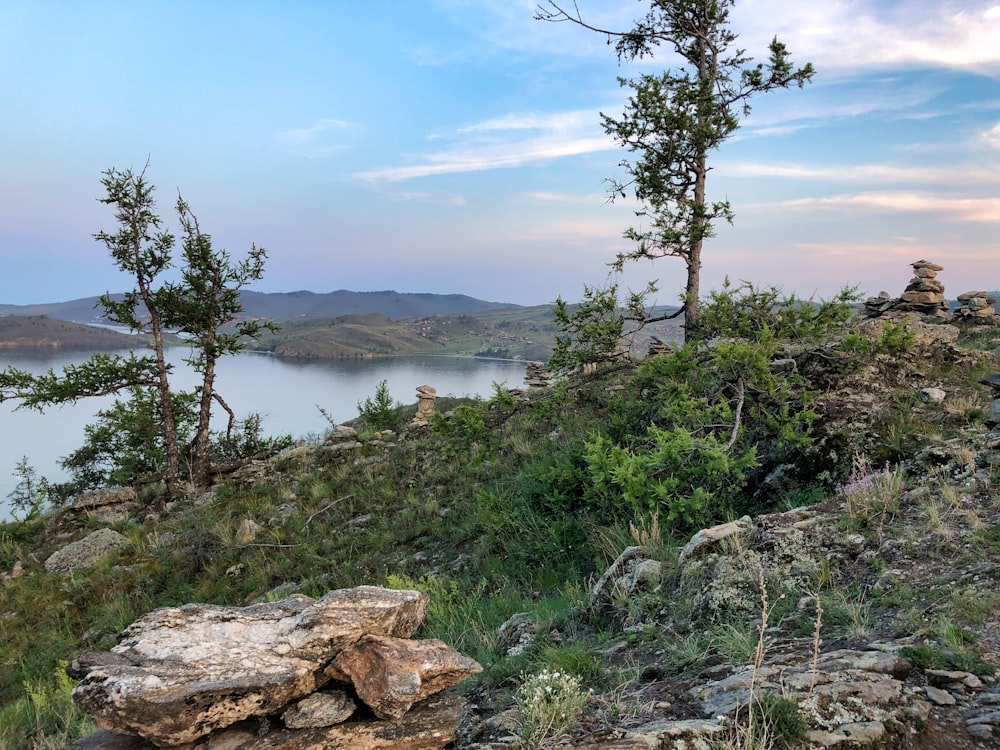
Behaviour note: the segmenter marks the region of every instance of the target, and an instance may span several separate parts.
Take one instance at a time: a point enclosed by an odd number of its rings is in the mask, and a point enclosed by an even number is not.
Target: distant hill
[[[280,331],[263,337],[254,348],[287,357],[328,358],[391,356],[409,354],[444,354],[524,359],[547,359],[551,351],[554,327],[549,308],[520,308],[514,312],[522,315],[528,310],[534,311],[533,321],[526,317],[520,321],[497,320],[495,316],[508,311],[495,308],[482,316],[467,314],[427,316],[405,320],[393,320],[383,314],[350,315],[333,318],[306,318],[284,321]]]
[[[281,321],[303,318],[332,318],[347,315],[365,315],[377,313],[393,319],[413,318],[431,315],[451,315],[488,309],[519,309],[519,305],[486,301],[459,294],[404,293],[392,291],[358,292],[340,290],[328,293],[301,291],[282,293],[243,292],[242,299],[246,317],[271,319]],[[64,302],[28,305],[0,305],[0,315],[45,315],[53,318],[83,323],[95,323],[103,320],[96,296]],[[111,295],[118,299],[122,295]]]
[[[53,348],[109,351],[137,346],[139,338],[107,329],[60,320],[41,315],[13,316],[0,317],[0,348]]]

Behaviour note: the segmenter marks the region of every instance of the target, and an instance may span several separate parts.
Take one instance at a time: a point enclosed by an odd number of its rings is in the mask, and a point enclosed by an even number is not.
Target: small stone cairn
[[[656,337],[653,337],[647,351],[647,357],[651,358],[663,354],[669,353],[673,351],[673,348],[670,342],[662,340]]]
[[[996,313],[995,308],[996,298],[983,291],[971,291],[958,295],[957,299],[959,306],[954,313],[955,320],[967,320],[971,322],[992,322]]]
[[[436,389],[429,385],[421,385],[416,388],[418,401],[416,414],[411,421],[411,426],[416,427],[424,427],[428,425],[431,418],[435,412],[436,393]]]
[[[873,318],[897,312],[913,312],[929,316],[943,317],[947,316],[948,304],[944,297],[944,284],[936,279],[937,274],[943,267],[925,260],[920,260],[912,264],[914,275],[899,299],[891,298],[885,290],[875,297],[868,298],[865,302],[866,317]]]
[[[550,376],[543,362],[535,361],[530,361],[526,363],[526,368],[524,380],[525,385],[530,389],[543,389],[548,387],[550,383]]]

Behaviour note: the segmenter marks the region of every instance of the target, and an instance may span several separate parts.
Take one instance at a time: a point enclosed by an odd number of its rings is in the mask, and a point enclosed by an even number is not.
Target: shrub
[[[578,678],[564,672],[544,670],[525,680],[516,693],[516,700],[519,711],[523,742],[522,748],[539,748],[548,740],[555,740],[567,734],[574,727],[589,695],[581,686]]]
[[[402,404],[393,401],[388,389],[387,380],[382,380],[377,385],[374,395],[358,402],[359,417],[369,427],[374,430],[397,429],[402,410]]]
[[[844,500],[850,516],[867,522],[876,517],[892,517],[897,513],[905,494],[905,484],[900,467],[890,469],[888,463],[880,470],[873,470],[865,457],[855,456],[853,463],[853,468],[847,483],[836,485],[837,494]]]

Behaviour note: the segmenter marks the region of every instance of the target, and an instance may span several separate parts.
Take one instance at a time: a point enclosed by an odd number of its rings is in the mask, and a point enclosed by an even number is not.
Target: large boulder
[[[197,604],[153,610],[124,630],[122,642],[103,657],[84,655],[76,661],[76,676],[83,677],[73,692],[73,699],[103,727],[115,733],[137,734],[160,746],[181,745],[250,717],[265,716],[317,690],[330,679],[323,671],[332,658],[368,634],[405,638],[414,632],[425,615],[427,600],[426,594],[366,586],[331,592],[318,601],[302,595],[242,608]]]
[[[46,559],[44,566],[47,571],[68,573],[74,570],[92,567],[127,543],[125,537],[112,529],[106,528],[95,531],[86,537],[59,550]]]

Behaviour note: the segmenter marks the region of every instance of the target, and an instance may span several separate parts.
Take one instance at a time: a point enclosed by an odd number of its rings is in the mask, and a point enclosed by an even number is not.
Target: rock
[[[47,571],[54,572],[66,572],[93,566],[119,548],[127,544],[127,540],[121,534],[111,529],[106,528],[95,531],[86,537],[55,552],[45,561],[44,566]]]
[[[237,543],[243,545],[248,544],[254,541],[260,531],[262,531],[262,527],[251,519],[245,517],[236,531],[236,539]]]
[[[324,437],[324,444],[334,444],[344,442],[355,441],[357,438],[357,431],[352,426],[342,424],[336,426]]]
[[[131,509],[135,507],[136,493],[132,487],[108,487],[94,490],[76,495],[73,499],[71,506],[73,510],[81,511],[103,523],[113,523],[126,517]]]
[[[951,694],[944,690],[931,686],[926,686],[924,689],[928,699],[938,706],[948,706],[955,705],[957,701]]]
[[[694,535],[680,552],[678,559],[678,565],[680,565],[697,550],[708,545],[737,534],[744,534],[752,529],[752,521],[749,516],[744,516],[738,520],[701,530]]]
[[[526,652],[534,641],[537,628],[535,624],[530,618],[530,614],[522,612],[514,614],[497,629],[497,650],[504,652],[509,656],[517,656]]]
[[[347,693],[337,690],[316,692],[300,700],[282,714],[282,718],[287,728],[296,729],[326,727],[337,725],[347,720],[356,711],[356,705]]]
[[[119,663],[92,667],[72,692],[74,701],[97,721],[98,725],[113,732],[138,734],[162,746],[184,744],[249,717],[266,715],[320,688],[328,679],[321,671],[332,657],[367,634],[406,637],[413,633],[424,617],[427,595],[413,591],[400,591],[365,586],[331,592],[318,601],[298,594],[279,601],[240,608],[198,604],[154,610],[128,627],[112,653],[121,658]]]
[[[369,721],[353,720],[323,728],[274,728],[270,722],[251,721],[225,730],[186,746],[184,750],[438,750],[454,740],[465,700],[457,696],[436,695],[418,704],[397,722],[379,720]],[[135,736],[116,735],[106,731],[97,733],[80,741],[73,750],[152,750],[155,746]]]
[[[855,748],[880,747],[886,734],[885,725],[877,721],[847,723],[831,731],[813,730],[806,733],[809,741],[821,747],[826,748],[850,747]]]
[[[136,491],[130,487],[106,487],[78,494],[73,499],[71,507],[76,510],[91,510],[106,506],[134,502],[136,498]]]
[[[379,718],[398,720],[417,702],[446,689],[481,671],[481,666],[473,660],[464,656],[439,640],[413,641],[397,638],[368,635],[338,655],[325,673],[334,679],[351,683],[360,698]]]
[[[946,393],[943,389],[934,387],[928,387],[921,390],[921,395],[924,401],[935,404],[943,402],[946,397]]]

